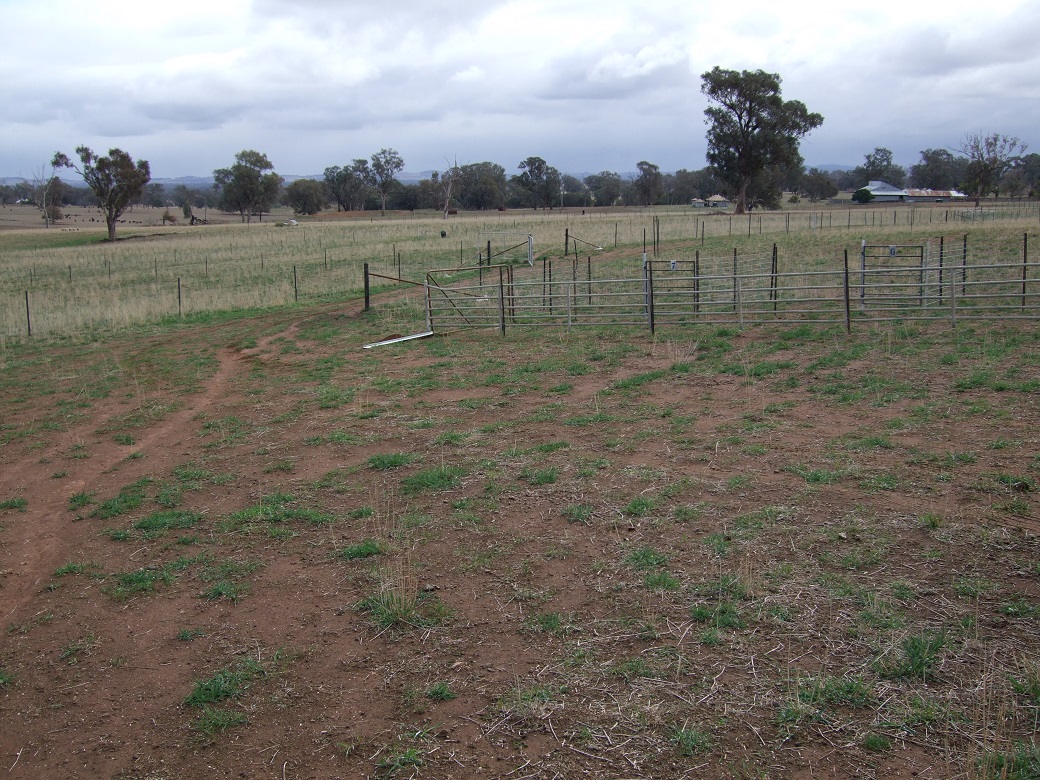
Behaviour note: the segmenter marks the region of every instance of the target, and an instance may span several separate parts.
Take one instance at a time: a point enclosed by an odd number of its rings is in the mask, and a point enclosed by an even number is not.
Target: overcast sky
[[[967,132],[1014,134],[1040,152],[1040,1],[785,2],[749,0],[549,0],[363,0],[209,0],[205,2],[132,3],[107,0],[0,0],[0,176],[30,176],[59,149],[70,154],[81,143],[103,152],[114,146],[151,162],[153,178],[211,174],[245,148],[265,152],[281,174],[313,174],[391,146],[400,152],[410,173],[490,159],[515,174],[518,161],[536,154],[565,172],[630,171],[644,158],[668,171],[705,167],[705,131],[699,75],[713,67],[766,70],[782,75],[784,98],[800,100],[826,119],[801,145],[807,165],[858,164],[877,146],[890,148],[898,164],[914,164],[923,148],[956,148]]]

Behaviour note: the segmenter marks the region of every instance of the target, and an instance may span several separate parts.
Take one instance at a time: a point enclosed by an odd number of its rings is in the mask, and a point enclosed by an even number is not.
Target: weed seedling
[[[373,539],[366,539],[356,544],[347,546],[341,549],[337,554],[345,560],[357,560],[367,558],[378,555],[384,552],[382,545],[377,541]]]
[[[710,751],[712,744],[711,735],[683,725],[682,727],[674,726],[669,730],[669,740],[678,750],[681,755],[689,757],[706,753]]]
[[[426,690],[425,694],[427,698],[433,701],[450,701],[457,698],[457,694],[452,690],[449,684],[445,682],[440,682],[432,685]]]
[[[209,739],[218,734],[222,734],[231,728],[249,722],[246,716],[242,711],[223,708],[215,708],[205,707],[193,723],[193,728]]]

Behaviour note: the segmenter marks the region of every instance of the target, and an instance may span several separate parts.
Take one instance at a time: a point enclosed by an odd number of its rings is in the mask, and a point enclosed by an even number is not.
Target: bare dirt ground
[[[460,334],[368,352],[360,345],[390,334],[394,326],[352,305],[228,324],[204,325],[6,355],[0,458],[0,559],[0,769],[13,778],[355,778],[979,777],[1030,747],[1040,699],[1026,684],[1040,668],[1040,534],[1035,495],[1040,365],[1033,328],[884,330],[852,337],[810,328],[783,333],[706,330],[660,336],[628,331]],[[938,645],[915,668],[914,638]]]

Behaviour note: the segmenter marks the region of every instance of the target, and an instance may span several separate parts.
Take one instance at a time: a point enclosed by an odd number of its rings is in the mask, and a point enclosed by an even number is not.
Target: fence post
[[[506,330],[505,315],[504,284],[503,269],[500,265],[499,268],[499,318],[500,332],[504,335]]]
[[[966,233],[963,238],[962,259],[962,296],[966,296],[967,257],[967,243],[968,237]]]
[[[653,282],[652,265],[646,261],[644,255],[644,271],[646,287],[648,316],[651,334],[655,334],[655,318],[654,297]]]
[[[1026,302],[1026,293],[1028,261],[1028,234],[1024,232],[1023,237],[1021,295],[1021,308],[1025,310]]]
[[[923,308],[924,304],[925,288],[925,254],[923,246],[922,247],[919,263],[919,308]]]
[[[844,270],[843,277],[844,299],[845,321],[847,335],[851,333],[851,313],[850,294],[849,275],[848,250],[844,249]]]
[[[424,284],[424,293],[426,313],[426,317],[427,331],[433,333],[433,326],[432,305],[429,275],[427,274]]]
[[[542,261],[542,307],[543,311],[546,307],[547,286],[547,258],[543,256]]]
[[[955,273],[951,271],[949,275],[950,291],[951,323],[951,328],[956,328],[956,284]]]
[[[181,278],[178,276],[177,283],[178,314],[179,318],[183,316],[182,305],[182,291]]]
[[[295,264],[293,266],[294,297],[294,302],[298,302],[298,289],[297,268]]]
[[[737,308],[737,286],[736,282],[737,276],[737,250],[734,246],[733,253],[732,275],[733,287],[733,306],[735,312]]]
[[[866,254],[865,250],[866,244],[865,239],[861,241],[861,274],[860,295],[859,293],[861,311],[865,311],[866,267]]]
[[[565,228],[565,239],[564,256],[567,256],[569,253],[569,228]]]
[[[743,311],[741,289],[740,276],[734,276],[734,290],[738,319],[738,328],[743,330],[744,326],[743,317]]]
[[[942,305],[944,291],[943,287],[944,281],[944,237],[940,236],[939,272],[939,282],[938,286],[939,296],[939,304]]]
[[[367,311],[370,309],[370,286],[369,263],[365,262],[363,266],[364,298],[364,310]],[[427,293],[428,291],[428,282],[427,284]]]
[[[588,306],[592,307],[592,277],[591,256],[587,256],[587,270],[588,292]]]
[[[29,292],[26,289],[25,294],[26,315],[27,329],[27,334],[30,338],[32,336],[32,332],[30,310]]]
[[[699,249],[695,251],[694,270],[694,310],[695,314],[699,314],[699,305],[700,267]]]
[[[514,283],[514,269],[511,265],[507,267],[507,274],[509,289],[509,305],[510,319],[515,325],[516,319],[516,295]]]
[[[552,261],[547,259],[548,298],[548,303],[549,315],[552,316],[553,312],[553,307],[554,301],[553,301],[552,276]]]
[[[778,294],[778,247],[774,242],[772,252],[771,277],[771,283],[770,296],[773,302],[773,308],[774,314],[777,310]]]

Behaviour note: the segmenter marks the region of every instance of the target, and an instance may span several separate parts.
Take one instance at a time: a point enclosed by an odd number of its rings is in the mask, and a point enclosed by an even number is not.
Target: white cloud
[[[455,73],[450,77],[449,81],[457,83],[465,83],[480,82],[485,80],[485,74],[483,69],[475,64],[469,67]]]
[[[1026,0],[981,6],[968,0],[926,0],[894,6],[833,4],[798,12],[765,0],[728,4],[692,4],[685,0],[553,0],[458,0],[449,5],[410,0],[379,4],[330,0],[209,0],[204,19],[159,5],[133,6],[119,0],[99,0],[87,6],[67,0],[5,0],[5,45],[0,51],[0,101],[9,108],[0,119],[0,174],[27,169],[59,148],[124,142],[128,151],[147,150],[157,176],[212,171],[242,147],[262,149],[287,173],[310,172],[394,145],[412,169],[442,166],[445,155],[469,160],[492,159],[511,169],[514,161],[535,153],[564,169],[628,169],[643,158],[670,169],[705,165],[700,74],[714,67],[763,69],[782,74],[785,97],[802,100],[826,120],[802,145],[809,163],[858,162],[875,146],[889,146],[900,162],[913,163],[920,148],[953,145],[969,130],[982,129],[1017,134],[1036,148],[1040,113],[1036,29],[1040,29],[1040,5]]]

